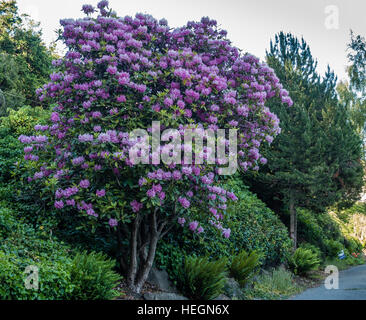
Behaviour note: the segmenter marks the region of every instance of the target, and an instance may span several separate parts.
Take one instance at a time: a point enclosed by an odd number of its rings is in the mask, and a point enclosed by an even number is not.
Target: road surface
[[[366,265],[361,265],[339,272],[339,289],[335,289],[329,290],[325,288],[324,284],[319,287],[309,289],[298,295],[290,299],[293,300],[366,300]]]

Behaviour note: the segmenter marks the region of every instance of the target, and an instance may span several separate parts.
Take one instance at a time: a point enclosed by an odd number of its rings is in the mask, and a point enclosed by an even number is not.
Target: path
[[[293,300],[366,300],[366,265],[361,265],[339,272],[339,289],[326,290],[324,284],[319,287],[309,289],[298,295],[290,299]]]

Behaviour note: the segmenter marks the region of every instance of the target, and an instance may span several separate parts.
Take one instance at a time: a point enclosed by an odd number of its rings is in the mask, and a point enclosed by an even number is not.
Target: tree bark
[[[132,232],[131,230],[130,246],[131,250],[130,255],[130,263],[129,270],[127,278],[127,283],[130,288],[134,290],[135,284],[136,275],[138,270],[138,245],[137,241],[140,224],[140,216],[138,213],[133,223]]]
[[[297,213],[296,211],[294,198],[293,191],[291,191],[290,196],[289,202],[290,218],[290,237],[293,241],[293,247],[294,251],[296,250],[297,246]]]

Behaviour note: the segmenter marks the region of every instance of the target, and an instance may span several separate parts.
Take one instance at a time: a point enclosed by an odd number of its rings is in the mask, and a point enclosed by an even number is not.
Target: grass
[[[252,288],[248,289],[244,291],[245,298],[249,300],[279,300],[286,299],[291,296],[301,292],[305,288],[297,284],[292,273],[291,272],[281,268],[279,268],[271,271],[271,272],[262,274],[258,276],[256,280],[253,284]]]
[[[327,258],[324,263],[324,267],[329,265],[333,265],[337,267],[339,271],[340,270],[344,270],[352,266],[355,266],[365,264],[365,260],[363,257],[357,258],[352,257],[350,256],[345,259],[341,260],[337,258]]]

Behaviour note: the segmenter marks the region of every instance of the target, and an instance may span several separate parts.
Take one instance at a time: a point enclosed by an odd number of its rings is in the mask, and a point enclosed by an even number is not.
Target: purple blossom
[[[81,188],[85,189],[89,188],[90,184],[89,180],[86,179],[81,181],[80,182],[79,184]]]
[[[189,228],[191,231],[195,231],[197,228],[199,224],[197,221],[194,221],[189,223]]]
[[[178,200],[181,205],[185,208],[188,209],[190,206],[191,205],[189,200],[188,199],[184,197],[180,197]]]
[[[61,201],[55,201],[54,205],[56,209],[62,209],[64,207],[64,203],[61,199]]]
[[[101,190],[97,190],[96,192],[96,196],[99,197],[104,197],[106,195],[106,191],[103,189]]]

